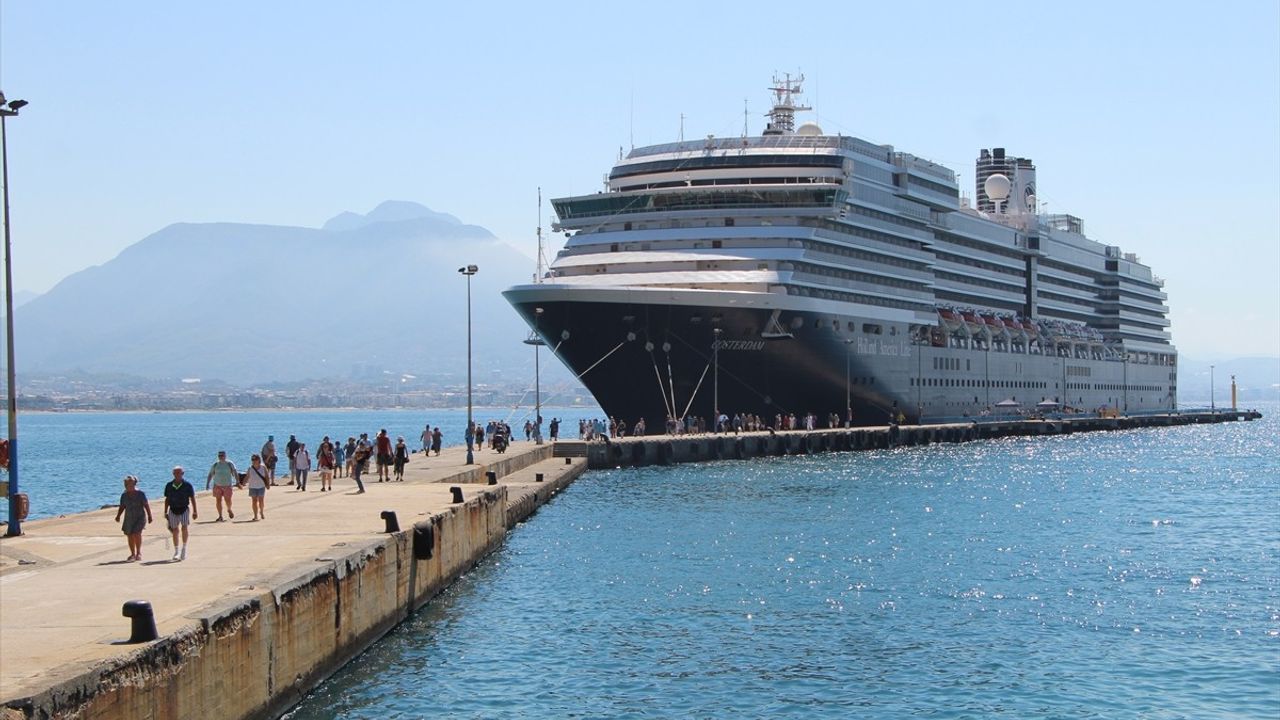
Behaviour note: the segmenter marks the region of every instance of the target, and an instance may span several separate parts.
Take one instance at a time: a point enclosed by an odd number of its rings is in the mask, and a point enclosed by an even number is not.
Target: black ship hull
[[[940,347],[911,337],[912,323],[815,311],[689,303],[672,296],[672,301],[597,299],[585,288],[549,290],[546,285],[512,288],[506,297],[555,354],[582,382],[607,414],[631,425],[643,417],[649,432],[661,432],[668,417],[713,417],[717,408],[722,414],[752,413],[774,426],[777,416],[815,414],[821,427],[832,417],[852,425],[880,425],[897,418],[910,423],[995,414],[1069,410],[1157,411],[1176,407],[1176,375],[1173,367],[1136,365],[1113,360],[961,347]]]

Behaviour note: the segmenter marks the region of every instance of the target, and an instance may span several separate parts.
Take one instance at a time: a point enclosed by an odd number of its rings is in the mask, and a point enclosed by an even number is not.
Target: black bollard
[[[486,471],[486,477],[489,485],[497,485],[497,480],[496,471]]]
[[[131,644],[149,642],[158,639],[158,633],[151,604],[144,600],[132,600],[123,604],[122,615],[131,618],[131,636],[127,642]]]
[[[453,486],[450,488],[452,495],[452,502],[456,504],[462,503],[464,502],[462,489],[458,486]]]
[[[385,522],[385,532],[388,533],[400,532],[400,528],[398,524],[398,520],[395,512],[390,510],[380,512],[380,516]]]
[[[564,460],[565,460],[564,464],[567,465],[571,465],[572,463],[572,458],[568,457],[565,457]]]
[[[434,543],[434,530],[432,525],[428,523],[416,524],[413,529],[413,551],[415,559],[423,560],[432,558]]]
[[[544,474],[542,473],[536,473],[535,476],[535,482],[543,482],[544,480]]]

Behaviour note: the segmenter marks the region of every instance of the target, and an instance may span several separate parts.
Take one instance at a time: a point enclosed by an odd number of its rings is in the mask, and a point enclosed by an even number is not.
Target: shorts
[[[277,461],[277,456],[268,456],[264,461],[267,468],[272,470],[276,467]]]
[[[171,511],[167,512],[167,519],[169,530],[175,530],[181,527],[189,526],[191,517],[190,508],[186,508],[182,513],[175,513]]]
[[[224,497],[229,500],[232,498],[233,492],[233,486],[229,485],[214,485],[212,489],[214,498]]]
[[[265,496],[266,489],[265,487],[255,488],[248,488],[249,498],[261,498]]]
[[[393,456],[390,454],[379,454],[377,457],[377,462],[380,466],[384,466],[391,465],[393,461]]]

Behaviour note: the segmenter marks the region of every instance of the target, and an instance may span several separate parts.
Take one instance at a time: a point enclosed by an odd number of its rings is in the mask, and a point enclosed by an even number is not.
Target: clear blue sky
[[[1080,215],[1091,238],[1136,253],[1167,281],[1175,340],[1184,354],[1202,359],[1280,353],[1280,5],[1274,0],[1197,3],[902,3],[650,2],[623,7],[611,3],[223,2],[205,3],[8,0],[0,9],[0,88],[32,104],[8,123],[16,289],[41,292],[174,221],[229,221],[316,226],[342,210],[365,212],[386,198],[417,201],[486,228],[532,255],[539,185],[547,197],[596,191],[620,147],[675,140],[683,112],[686,137],[739,135],[747,100],[751,134],[761,131],[773,72],[805,72],[807,99],[826,131],[855,135],[947,164],[971,187],[977,149],[998,146],[1035,160],[1047,211]]]

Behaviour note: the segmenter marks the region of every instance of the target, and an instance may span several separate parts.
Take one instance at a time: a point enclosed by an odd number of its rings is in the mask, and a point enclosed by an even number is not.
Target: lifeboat
[[[987,326],[984,320],[979,317],[975,311],[971,310],[963,310],[961,315],[967,326],[968,330],[972,333],[985,333],[987,330]]]
[[[949,331],[953,331],[961,329],[964,324],[964,320],[953,310],[940,307],[937,311],[940,317],[941,324]]]

